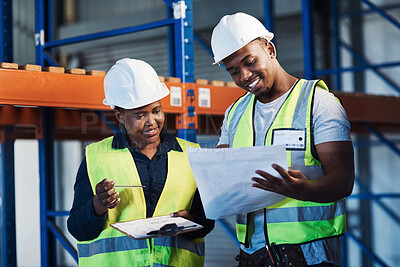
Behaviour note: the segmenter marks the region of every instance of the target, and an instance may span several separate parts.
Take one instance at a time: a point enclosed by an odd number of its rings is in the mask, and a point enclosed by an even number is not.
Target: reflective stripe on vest
[[[204,239],[187,240],[180,236],[172,238],[166,237],[166,241],[162,241],[158,238],[142,240],[134,240],[108,225],[114,222],[146,218],[146,205],[142,188],[121,188],[116,189],[120,194],[121,201],[116,208],[108,210],[105,226],[98,237],[90,241],[78,242],[79,266],[126,266],[174,266],[173,262],[177,262],[183,266],[204,266]],[[187,147],[199,147],[198,145],[181,139],[177,139],[183,152],[171,150],[168,154],[168,172],[165,184],[155,209],[153,216],[165,215],[181,209],[190,210],[196,188],[196,184],[187,157]],[[112,149],[113,136],[99,142],[89,145],[86,150],[86,156],[88,173],[93,192],[97,183],[106,178],[113,180],[118,184],[124,184],[141,185],[140,178],[131,154],[128,149]]]
[[[193,254],[200,258],[204,259],[205,250],[205,246],[204,241],[194,240],[189,240],[182,237],[178,235],[179,236],[173,237],[162,237],[153,239],[153,247],[152,256],[155,263],[161,264],[160,266],[203,266],[204,262],[194,261]],[[174,248],[181,248],[179,254],[173,252]]]
[[[336,202],[324,203],[308,202],[287,198],[284,200],[267,208],[267,225],[269,241],[279,244],[290,243],[302,243],[317,239],[343,234],[345,230],[345,199]],[[313,141],[312,130],[312,108],[315,89],[317,85],[325,90],[329,90],[323,81],[307,81],[302,79],[298,81],[285,100],[267,132],[264,145],[272,145],[274,131],[278,129],[303,129],[306,133],[305,150],[286,150],[288,165],[291,169],[300,170],[310,180],[315,183],[324,176],[321,164],[312,154]],[[228,114],[228,131],[234,133],[234,138],[230,142],[230,147],[245,147],[254,145],[254,122],[255,98],[253,94],[248,93],[239,99],[234,104]],[[246,229],[246,215],[237,215],[237,236],[240,243],[245,243]],[[264,216],[260,212],[254,216]]]
[[[78,251],[79,257],[90,257],[96,254],[108,253],[110,252],[121,251],[132,250],[147,249],[148,245],[146,240],[134,240],[128,236],[124,235],[119,237],[109,238],[105,238],[97,240],[93,242],[78,245]]]

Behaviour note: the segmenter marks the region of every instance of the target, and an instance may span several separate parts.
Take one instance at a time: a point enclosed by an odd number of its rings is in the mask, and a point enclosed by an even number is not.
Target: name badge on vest
[[[306,129],[274,129],[272,135],[272,143],[273,145],[278,144],[285,144],[286,150],[306,150]]]

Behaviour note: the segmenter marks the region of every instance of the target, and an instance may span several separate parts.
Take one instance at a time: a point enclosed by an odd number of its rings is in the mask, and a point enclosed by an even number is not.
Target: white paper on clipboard
[[[120,222],[112,223],[111,226],[116,229],[131,237],[135,239],[144,239],[162,236],[162,235],[157,233],[149,234],[150,233],[159,231],[163,226],[171,224],[176,224],[176,226],[180,228],[179,233],[183,233],[196,230],[203,228],[203,226],[182,217],[172,217],[169,215],[164,215],[166,216],[161,216],[142,219]]]

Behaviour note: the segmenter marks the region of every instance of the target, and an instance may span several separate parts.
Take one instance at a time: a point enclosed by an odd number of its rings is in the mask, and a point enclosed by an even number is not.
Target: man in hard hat
[[[187,147],[198,147],[198,145],[175,137],[164,128],[165,117],[160,100],[168,95],[169,91],[165,84],[160,82],[157,74],[153,68],[144,61],[125,58],[116,62],[107,73],[104,80],[105,99],[103,103],[114,109],[115,115],[121,126],[121,130],[113,136],[87,146],[85,156],[77,173],[73,206],[68,219],[68,230],[78,241],[79,266],[204,266],[204,236],[214,228],[214,222],[205,218],[204,212],[187,157]],[[184,217],[204,226],[201,230],[175,236],[139,240],[135,240],[111,227],[111,223],[164,215]],[[121,189],[115,186],[127,186]],[[144,187],[128,187],[138,185]]]
[[[226,112],[218,147],[231,147],[264,146],[275,144],[285,144],[289,171],[275,164],[271,165],[282,177],[259,170],[253,179],[254,187],[281,194],[287,197],[284,201],[259,211],[237,215],[237,237],[241,244],[239,259],[239,266],[267,266],[278,263],[282,266],[333,266],[340,265],[341,259],[339,237],[345,233],[345,198],[351,194],[354,181],[354,167],[353,150],[350,135],[350,125],[343,108],[339,102],[329,91],[324,82],[320,80],[310,81],[297,78],[287,73],[280,65],[277,59],[277,51],[271,40],[274,35],[266,29],[260,21],[244,12],[223,17],[213,30],[211,44],[216,64],[223,63],[235,83],[248,92],[229,107]]]

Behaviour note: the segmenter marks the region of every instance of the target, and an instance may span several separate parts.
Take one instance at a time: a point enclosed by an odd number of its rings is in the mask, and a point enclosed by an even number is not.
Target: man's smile
[[[246,84],[245,86],[248,90],[253,92],[256,88],[256,85],[257,87],[259,80],[260,82],[260,78],[259,76],[255,78],[250,84]]]

